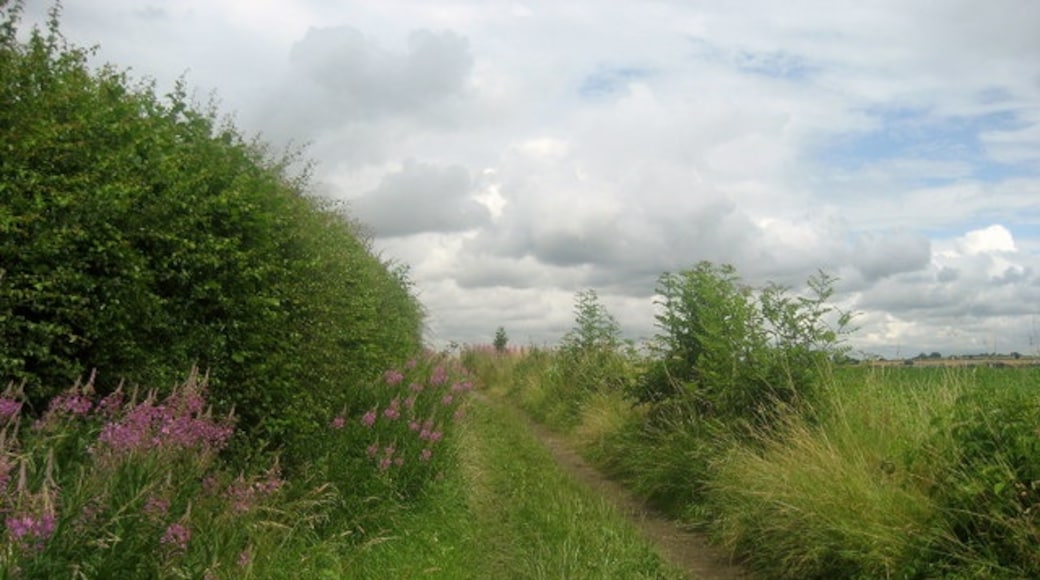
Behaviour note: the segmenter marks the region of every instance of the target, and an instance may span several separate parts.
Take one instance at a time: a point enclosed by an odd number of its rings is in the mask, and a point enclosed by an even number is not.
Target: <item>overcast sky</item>
[[[753,285],[771,281],[797,285],[819,268],[837,274],[840,304],[859,313],[855,348],[889,357],[927,352],[1036,352],[1040,347],[1040,3],[1033,0],[861,1],[621,1],[64,0],[63,30],[70,41],[100,46],[100,58],[167,86],[183,75],[203,100],[213,91],[241,128],[277,144],[308,143],[307,156],[318,162],[315,189],[349,203],[353,213],[370,226],[382,255],[407,263],[428,310],[430,342],[489,342],[501,324],[515,343],[553,343],[572,325],[574,292],[593,287],[632,339],[653,335],[653,289],[657,276],[707,260],[731,263]],[[28,20],[44,12],[49,2],[28,0]]]

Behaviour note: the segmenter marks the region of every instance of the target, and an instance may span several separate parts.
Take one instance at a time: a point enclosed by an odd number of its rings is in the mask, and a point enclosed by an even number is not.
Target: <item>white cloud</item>
[[[65,0],[66,30],[79,43],[101,42],[101,55],[167,82],[189,69],[189,82],[216,89],[247,127],[279,141],[309,142],[323,192],[348,201],[380,235],[378,248],[409,263],[430,312],[436,340],[485,341],[500,323],[520,342],[554,340],[570,326],[572,293],[594,286],[633,337],[652,334],[650,299],[656,275],[707,259],[731,262],[753,282],[798,283],[821,266],[842,276],[840,299],[862,311],[857,345],[870,349],[971,350],[995,344],[1024,352],[1040,297],[1040,173],[1035,169],[1040,142],[1040,84],[1034,57],[1040,53],[1040,3],[1023,0],[925,3],[798,0],[791,2],[564,2],[469,1],[331,2],[320,0],[209,3],[193,0],[143,6],[134,1]]]

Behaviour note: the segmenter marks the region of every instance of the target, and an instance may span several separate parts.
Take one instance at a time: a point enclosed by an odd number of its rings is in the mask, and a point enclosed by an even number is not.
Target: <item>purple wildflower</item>
[[[367,453],[370,457],[374,457],[378,452],[379,451],[379,447],[378,443],[373,443],[366,449]]]
[[[420,461],[425,462],[429,462],[432,457],[432,450],[429,448],[424,448],[421,452],[419,457]]]
[[[0,422],[5,422],[13,419],[20,414],[22,403],[13,399],[4,397],[0,397]]]
[[[416,382],[412,382],[409,386],[409,388],[412,392],[417,393],[418,393],[424,390],[424,386],[420,383]]]
[[[383,411],[384,416],[391,420],[397,420],[400,416],[400,402],[398,398],[394,398],[389,407]]]
[[[55,531],[57,520],[53,512],[47,511],[37,517],[32,514],[22,514],[6,518],[5,523],[11,539],[23,549],[42,550],[46,541]]]
[[[442,400],[442,404],[446,406],[450,405],[453,403],[454,399],[453,395],[449,394],[443,396]]]
[[[344,428],[345,424],[345,417],[342,415],[338,415],[331,421],[330,426],[332,429],[337,430]]]
[[[374,409],[365,413],[361,420],[362,424],[366,427],[372,427],[376,420],[376,410]]]
[[[57,396],[50,402],[50,409],[59,412],[66,412],[78,416],[87,415],[93,406],[93,402],[89,398],[78,393],[69,393]]]
[[[169,525],[165,531],[160,541],[162,545],[171,546],[174,550],[182,552],[186,550],[191,537],[191,532],[189,528],[180,523],[176,522]]]
[[[399,384],[404,380],[404,375],[400,372],[394,369],[390,369],[384,373],[384,379],[387,385],[394,386]]]
[[[169,511],[169,502],[163,498],[151,497],[146,502],[142,511],[151,521],[158,521],[165,517]]]
[[[434,370],[430,379],[430,384],[436,386],[444,384],[447,380],[447,373],[446,369],[442,366],[437,366]]]

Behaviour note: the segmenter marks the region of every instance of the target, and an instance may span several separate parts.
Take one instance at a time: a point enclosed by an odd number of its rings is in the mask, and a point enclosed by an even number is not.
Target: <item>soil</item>
[[[548,449],[561,467],[615,505],[619,511],[637,526],[648,540],[658,547],[662,555],[691,578],[718,580],[747,579],[751,576],[738,565],[732,562],[726,553],[708,543],[706,536],[683,528],[658,513],[617,483],[609,479],[587,462],[561,438],[541,425],[528,421],[532,432]]]

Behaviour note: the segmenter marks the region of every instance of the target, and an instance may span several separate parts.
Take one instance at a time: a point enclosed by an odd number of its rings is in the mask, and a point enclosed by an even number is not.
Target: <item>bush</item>
[[[958,399],[950,416],[937,423],[939,434],[931,446],[955,449],[954,459],[937,475],[935,494],[943,509],[948,531],[940,544],[947,557],[937,565],[939,569],[972,569],[976,575],[1031,577],[1040,576],[1040,485],[1040,433],[1036,430],[1040,422],[1040,400],[1036,391],[1038,374],[1034,371],[1011,370],[1007,371],[982,371],[1003,378],[994,384],[981,384]]]
[[[695,269],[661,275],[656,291],[660,298],[661,311],[656,317],[659,330],[654,348],[655,358],[633,392],[644,402],[677,398],[688,404],[702,417],[715,417],[735,426],[768,424],[790,407],[806,409],[813,399],[820,372],[825,370],[829,359],[843,351],[840,342],[849,320],[849,315],[838,313],[834,330],[828,325],[833,309],[825,305],[832,293],[833,279],[822,273],[809,279],[809,296],[791,296],[787,288],[772,284],[758,291],[742,283],[733,266],[701,262]]]
[[[31,408],[39,414],[60,387],[98,368],[97,389],[105,394],[121,384],[173,385],[185,367],[209,368],[213,402],[222,410],[238,409],[242,449],[267,449],[319,435],[323,408],[349,398],[351,388],[420,348],[422,309],[411,293],[405,271],[377,259],[353,222],[335,207],[308,195],[306,174],[292,175],[295,155],[272,156],[262,144],[245,141],[233,126],[192,105],[183,85],[161,99],[148,84],[131,84],[126,75],[109,66],[93,72],[87,65],[89,51],[67,45],[60,36],[56,9],[46,31],[34,30],[24,44],[16,38],[22,3],[0,2],[0,202],[0,380],[23,382]]]

